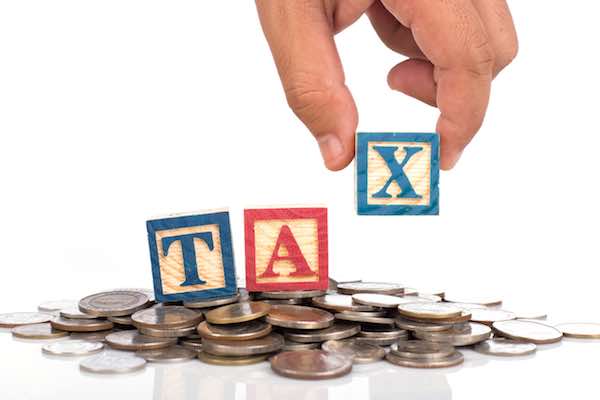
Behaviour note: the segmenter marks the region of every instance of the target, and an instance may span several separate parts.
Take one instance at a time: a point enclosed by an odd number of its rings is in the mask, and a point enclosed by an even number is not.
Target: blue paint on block
[[[375,133],[357,132],[356,155],[357,209],[358,215],[439,215],[439,136],[434,133]],[[380,199],[393,198],[388,192],[389,187],[394,181],[402,191],[395,197],[401,199],[417,199],[422,198],[422,194],[415,192],[412,184],[403,169],[413,156],[422,150],[422,147],[414,146],[414,143],[427,143],[431,145],[430,176],[430,200],[428,205],[369,204],[369,196],[374,199]],[[369,142],[379,142],[373,148],[384,161],[390,172],[390,177],[383,186],[373,193],[368,193],[368,156]],[[408,144],[404,149],[406,153],[404,160],[395,159],[394,153],[401,147],[403,142]],[[390,146],[380,145],[386,142],[390,142]]]
[[[229,213],[225,211],[207,214],[178,216],[147,221],[147,227],[154,288],[156,300],[160,302],[171,301],[187,301],[222,297],[234,295],[237,291],[230,224]],[[159,264],[159,254],[156,239],[156,232],[181,228],[199,226],[204,225],[217,225],[219,229],[225,283],[226,287],[170,294],[164,294],[162,290],[162,282]],[[169,249],[172,243],[180,242],[182,248],[185,279],[181,284],[182,287],[193,285],[203,284],[205,280],[198,273],[194,243],[195,239],[201,240],[208,246],[209,250],[214,251],[213,235],[209,232],[202,232],[183,235],[176,235],[162,238],[162,246],[164,255],[168,255]]]

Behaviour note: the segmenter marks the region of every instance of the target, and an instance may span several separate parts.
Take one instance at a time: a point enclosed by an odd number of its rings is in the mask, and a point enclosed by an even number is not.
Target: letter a
[[[404,172],[404,168],[412,156],[424,149],[421,147],[405,147],[403,148],[406,153],[403,161],[399,164],[394,154],[398,148],[397,146],[374,146],[373,149],[378,152],[386,163],[391,173],[390,177],[381,189],[376,193],[371,196],[374,198],[391,198],[392,196],[386,192],[391,184],[394,180],[399,186],[401,191],[396,197],[400,198],[420,199],[422,196],[416,193],[410,181]]]
[[[261,278],[276,277],[281,274],[274,272],[273,268],[276,261],[287,260],[292,262],[297,269],[289,275],[292,276],[302,276],[313,275],[314,273],[310,268],[300,249],[300,248],[290,229],[287,225],[282,225],[277,241],[268,265],[265,271],[261,274]],[[279,250],[282,245],[284,245],[288,254],[285,256],[279,256]]]

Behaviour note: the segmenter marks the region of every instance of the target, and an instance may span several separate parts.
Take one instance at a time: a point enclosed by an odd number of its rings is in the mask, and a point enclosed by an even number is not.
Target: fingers
[[[441,113],[437,126],[441,141],[441,168],[450,170],[459,159],[464,148],[471,140],[482,124],[488,103],[495,59],[495,54],[480,16],[470,0],[381,0],[387,10],[412,31],[416,43],[433,65],[433,81],[437,84],[436,103]],[[420,89],[425,88],[431,83],[426,81],[420,84]],[[421,76],[425,75],[425,67],[419,66]],[[418,92],[426,99],[424,93]]]
[[[339,170],[348,165],[354,156],[354,137],[358,119],[355,103],[345,83],[343,71],[333,38],[333,12],[325,8],[321,0],[286,1],[256,0],[261,23],[272,52],[284,89],[288,103],[294,112],[298,116],[317,139],[325,164],[330,170]]]
[[[432,64],[426,60],[410,59],[399,64],[392,68],[388,75],[388,83],[390,88],[404,93],[429,105],[436,107],[436,84],[433,78],[433,72],[434,68]]]

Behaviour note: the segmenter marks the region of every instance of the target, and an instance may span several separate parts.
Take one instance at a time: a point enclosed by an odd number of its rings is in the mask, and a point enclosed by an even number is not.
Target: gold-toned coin
[[[240,298],[240,294],[236,293],[235,295],[231,296],[217,298],[205,300],[196,300],[182,303],[186,308],[206,308],[226,305],[238,302]]]
[[[138,291],[111,291],[109,292],[103,292],[91,295],[84,298],[79,301],[79,309],[85,313],[103,317],[112,316],[120,316],[133,314],[137,311],[145,308],[150,305],[150,301],[147,295]]]
[[[290,351],[279,353],[271,358],[271,367],[273,371],[280,375],[297,379],[308,379],[312,380],[336,378],[350,373],[352,369],[352,360],[342,355],[329,353],[321,350],[303,350],[301,351]]]
[[[205,321],[200,324],[197,329],[199,335],[204,338],[218,340],[229,340],[240,341],[258,338],[266,336],[271,332],[272,328],[270,324],[260,320],[255,320],[236,324],[216,325],[209,324]]]
[[[324,309],[338,311],[366,312],[370,312],[377,311],[375,307],[363,305],[358,304],[354,303],[351,295],[335,294],[326,294],[328,295],[313,298],[312,301],[313,305]]]
[[[133,322],[131,318],[131,316],[113,316],[106,318],[110,321],[116,324],[122,325],[125,326],[133,326]]]
[[[163,329],[175,329],[195,326],[203,320],[202,313],[180,306],[171,305],[171,306],[154,307],[142,310],[135,313],[131,316],[134,326],[140,328]]]
[[[516,340],[520,340],[530,342],[537,344],[546,344],[558,342],[562,339],[562,332],[555,328],[544,324],[530,321],[516,320],[512,320],[508,321],[502,321],[493,323],[493,328],[495,332],[501,336]]]
[[[327,328],[316,330],[296,330],[283,332],[286,339],[301,343],[316,343],[331,340],[338,340],[347,338],[355,335],[359,333],[361,328],[359,324],[340,322],[335,322],[333,325]]]
[[[501,298],[488,295],[466,295],[456,294],[452,292],[447,291],[444,297],[444,301],[454,303],[471,303],[483,305],[488,306],[498,306],[502,304],[502,300]]]
[[[351,338],[352,339],[336,340],[325,341],[322,345],[322,349],[329,353],[339,354],[352,359],[354,363],[361,364],[374,362],[380,360],[385,356],[385,352],[381,347]]]
[[[199,360],[205,363],[216,365],[227,366],[238,366],[249,365],[259,363],[267,360],[270,354],[259,354],[247,356],[220,356],[214,355],[204,352],[199,352],[197,356]]]
[[[35,339],[39,340],[46,339],[51,339],[69,336],[68,332],[59,330],[52,328],[51,323],[42,323],[40,324],[24,325],[16,327],[11,330],[13,336],[18,338],[25,339]]]
[[[180,340],[180,344],[184,347],[191,349],[195,351],[201,351],[202,349],[202,339],[200,338],[194,338],[192,339],[186,338]]]
[[[391,318],[379,317],[375,317],[360,315],[356,313],[350,314],[352,313],[345,313],[343,312],[335,314],[335,318],[339,320],[355,322],[374,324],[380,324],[385,325],[394,326],[395,321]]]
[[[398,306],[398,312],[403,316],[412,318],[435,319],[443,319],[457,317],[461,315],[463,311],[462,309],[447,303],[420,302],[418,303],[412,303],[402,304]]]
[[[107,330],[112,329],[114,326],[112,322],[102,319],[69,319],[61,317],[54,317],[50,322],[52,327],[59,330],[71,332],[91,332]]]
[[[388,316],[388,312],[384,310],[379,311],[360,312],[350,311],[341,311],[342,314],[353,315],[357,317],[384,317]]]
[[[202,343],[204,352],[220,356],[245,356],[259,354],[271,353],[280,350],[284,344],[284,337],[276,333],[272,333],[267,336],[259,338],[243,341],[239,341],[204,339]]]
[[[371,293],[359,293],[352,295],[353,302],[359,304],[375,307],[396,309],[398,305],[412,302],[412,298],[415,296],[408,297],[410,298],[383,294]]]
[[[472,348],[477,352],[490,355],[501,356],[521,356],[531,354],[535,352],[537,347],[535,344],[503,338],[493,338],[477,344]]]
[[[346,294],[351,295],[359,293],[374,293],[394,295],[404,295],[404,286],[399,284],[392,283],[378,282],[355,282],[353,283],[339,283],[337,287],[338,292],[342,294]]]
[[[292,298],[290,299],[260,299],[260,301],[266,303],[270,305],[304,305],[308,303],[310,299],[298,298]]]
[[[42,348],[43,353],[55,356],[80,356],[93,354],[102,351],[104,347],[104,344],[97,342],[91,342],[79,340],[66,340],[57,342],[45,344]]]
[[[267,314],[266,321],[272,325],[280,327],[296,329],[321,329],[326,328],[332,325],[334,320],[334,316],[328,312],[317,308],[304,306],[290,305],[273,305]]]
[[[207,321],[212,324],[228,324],[239,323],[258,319],[264,316],[269,312],[271,305],[263,302],[249,302],[245,303],[239,303],[223,306],[207,312],[205,316]]]
[[[469,323],[465,326],[453,326],[448,330],[440,332],[433,332],[415,331],[413,335],[419,339],[434,342],[448,343],[454,346],[466,346],[481,342],[488,339],[492,333],[491,328],[485,325],[477,323]]]
[[[405,319],[412,320],[418,322],[447,325],[455,325],[465,323],[470,321],[472,316],[472,310],[463,310],[460,315],[456,317],[446,318],[417,318],[408,316],[404,316]]]
[[[155,337],[170,338],[174,338],[185,337],[196,332],[196,326],[192,326],[190,327],[181,328],[173,329],[162,329],[146,328],[142,327],[138,328],[139,332],[144,335]]]
[[[392,345],[390,349],[391,353],[399,357],[406,358],[430,360],[443,359],[448,357],[455,353],[455,347],[446,343],[438,343],[419,340],[410,340],[408,341],[402,341]]]
[[[562,332],[565,337],[587,339],[600,339],[600,324],[596,323],[565,323],[554,326],[555,328]]]
[[[513,312],[497,309],[493,309],[488,308],[484,309],[474,309],[470,310],[471,314],[471,321],[485,324],[490,325],[494,322],[512,320],[516,318],[516,316]]]
[[[281,351],[291,351],[310,350],[319,348],[320,344],[318,343],[302,343],[296,342],[286,339],[285,340],[285,341]]]
[[[106,336],[106,341],[112,348],[120,350],[133,350],[133,351],[149,349],[159,349],[169,347],[177,343],[177,339],[171,338],[161,338],[146,336],[134,330],[126,330],[128,331],[123,331],[112,333]]]
[[[452,325],[445,324],[415,321],[399,316],[395,318],[396,327],[397,325],[399,328],[411,331],[415,331],[436,332],[445,331],[451,328]]]
[[[258,293],[258,297],[262,299],[280,299],[303,298],[310,298],[324,296],[326,293],[326,291],[320,290],[304,290],[302,291],[283,291],[261,292]]]
[[[100,317],[85,313],[79,310],[78,306],[76,305],[74,306],[62,309],[59,311],[59,315],[64,318],[73,319],[96,319],[100,318]]]
[[[171,363],[184,362],[196,358],[197,352],[181,346],[172,346],[164,349],[144,350],[136,351],[135,355],[144,359],[149,362],[164,363]]]
[[[54,312],[59,311],[66,308],[77,307],[78,302],[75,300],[56,300],[52,301],[48,301],[41,303],[38,307],[39,312]]]
[[[445,358],[431,360],[429,359],[424,359],[406,358],[400,357],[390,352],[390,353],[386,355],[386,360],[393,364],[404,367],[417,368],[443,368],[455,366],[464,363],[464,356],[456,350],[452,355]]]
[[[33,312],[16,312],[10,313],[0,314],[0,328],[12,328],[17,326],[26,325],[36,324],[49,322],[53,317],[53,315],[47,313]]]

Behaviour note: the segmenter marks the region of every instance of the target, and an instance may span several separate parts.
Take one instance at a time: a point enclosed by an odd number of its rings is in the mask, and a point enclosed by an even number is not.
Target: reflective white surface
[[[576,340],[567,339],[558,344],[539,347],[536,355],[508,359],[483,355],[464,349],[465,365],[448,369],[422,370],[397,367],[386,362],[355,366],[353,372],[345,377],[324,381],[302,381],[283,378],[273,374],[267,362],[251,366],[225,367],[208,365],[196,360],[178,364],[148,364],[145,370],[136,373],[110,376],[85,373],[79,370],[79,362],[84,357],[64,358],[46,356],[41,353],[41,345],[47,341],[27,341],[15,339],[6,330],[0,333],[0,351],[3,361],[1,384],[2,399],[119,399],[190,400],[194,399],[227,400],[241,399],[280,400],[308,399],[312,400],[355,399],[466,399],[537,398],[570,398],[575,392],[591,394],[597,387],[597,361],[600,357],[600,341]]]

